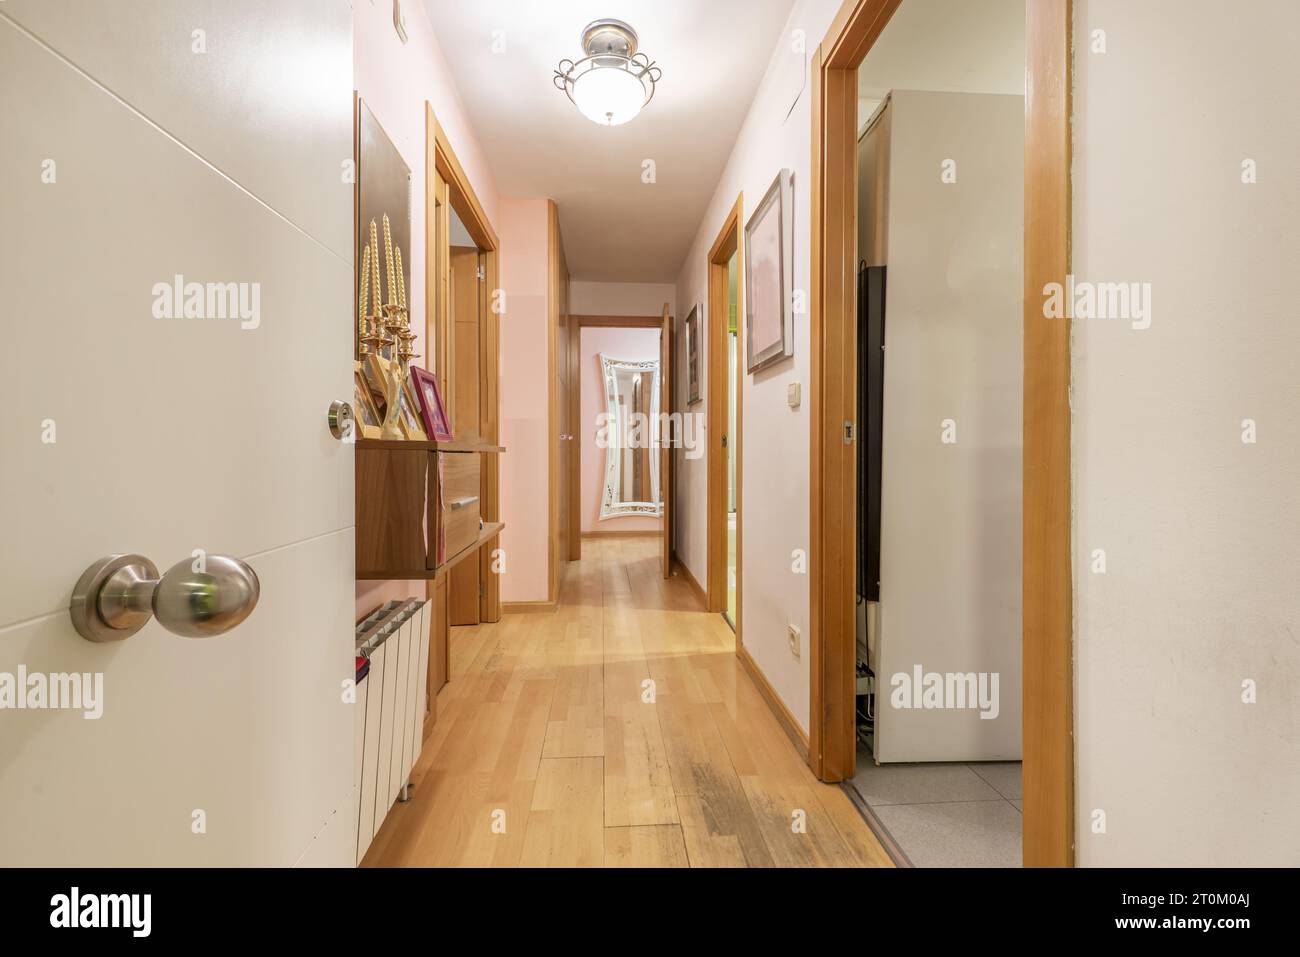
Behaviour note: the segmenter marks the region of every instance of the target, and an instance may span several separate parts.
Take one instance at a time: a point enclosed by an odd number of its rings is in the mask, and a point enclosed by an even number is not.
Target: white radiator
[[[358,797],[356,860],[359,864],[393,804],[410,782],[410,773],[421,751],[427,690],[428,645],[427,602],[415,599],[387,603],[358,625],[357,653],[369,658],[369,672],[357,685],[357,706],[354,713],[356,793]]]

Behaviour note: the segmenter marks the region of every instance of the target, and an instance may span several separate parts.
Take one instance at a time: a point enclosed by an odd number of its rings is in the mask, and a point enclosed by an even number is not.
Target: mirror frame
[[[658,410],[662,375],[659,359],[639,360],[622,359],[599,353],[606,403],[606,424],[605,471],[599,516],[600,521],[632,515],[659,517],[662,512],[662,493],[657,452],[659,440],[654,425]],[[654,371],[654,376],[649,405],[648,434],[650,457],[652,501],[626,502],[615,501],[615,492],[619,469],[617,453],[623,449],[621,428],[617,434],[618,445],[608,440],[614,434],[609,431],[610,425],[619,423],[617,396],[617,374],[621,371]]]

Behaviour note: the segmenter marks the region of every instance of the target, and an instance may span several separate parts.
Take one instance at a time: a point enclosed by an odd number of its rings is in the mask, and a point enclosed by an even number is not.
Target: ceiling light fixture
[[[562,59],[555,70],[553,81],[556,87],[565,93],[584,116],[601,125],[616,126],[633,119],[651,99],[662,72],[645,54],[637,52],[638,41],[636,32],[627,23],[612,19],[601,19],[590,24],[583,30],[581,41],[586,56],[578,61]]]

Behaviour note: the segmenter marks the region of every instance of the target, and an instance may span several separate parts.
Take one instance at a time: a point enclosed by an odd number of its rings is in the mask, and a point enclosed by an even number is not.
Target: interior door
[[[576,425],[571,416],[569,359],[571,331],[567,308],[566,284],[561,282],[559,320],[557,324],[556,369],[558,449],[559,459],[558,475],[559,483],[558,495],[559,513],[558,525],[559,535],[559,567],[563,569],[572,556],[571,523],[571,493],[574,443],[571,438]]]
[[[352,400],[353,191],[340,177],[340,163],[352,154],[351,25],[348,5],[250,0],[72,4],[9,0],[0,6],[0,177],[5,183],[0,279],[6,301],[5,344],[0,350],[0,448],[5,449],[0,478],[0,767],[0,857],[5,865],[350,865],[354,852],[352,707],[343,693],[353,674],[353,449],[326,430],[331,400]],[[260,598],[249,619],[218,637],[180,638],[152,619],[126,640],[94,643],[73,630],[68,609],[73,586],[92,562],[114,553],[139,553],[162,569],[223,554],[247,561],[260,580]],[[14,703],[35,675],[56,676],[46,693]],[[222,51],[237,51],[239,83],[230,83],[232,63],[213,64]],[[206,56],[194,51],[196,25],[202,27]],[[284,64],[294,63],[295,82],[284,83]]]
[[[673,382],[671,377],[673,352],[672,323],[669,303],[665,303],[663,309],[660,342],[660,471],[660,493],[662,505],[661,519],[662,539],[662,572],[664,578],[671,578],[672,551],[674,479],[672,469],[674,456],[672,450],[668,416],[672,411]]]
[[[481,435],[481,286],[479,272],[482,256],[476,246],[451,244],[448,248],[449,274],[448,284],[450,345],[453,372],[449,391],[454,396],[451,415],[454,433],[458,439],[473,441]],[[481,605],[481,564],[477,561],[462,561],[449,572],[449,604],[450,623],[455,626],[479,624]]]

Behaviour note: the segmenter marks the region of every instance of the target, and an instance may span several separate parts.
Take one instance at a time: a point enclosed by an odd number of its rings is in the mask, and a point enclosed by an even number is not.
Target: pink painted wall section
[[[425,356],[433,354],[424,341],[425,289],[425,207],[426,101],[430,103],[490,220],[497,227],[500,203],[495,182],[458,96],[446,62],[421,4],[404,3],[409,42],[402,43],[393,28],[391,0],[353,0],[353,73],[356,90],[366,102],[411,169],[411,248],[407,251],[411,274],[409,295],[413,325],[418,335],[415,350]],[[359,618],[387,599],[426,595],[425,581],[357,582],[356,611]]]
[[[581,439],[581,528],[583,532],[622,532],[658,530],[661,526],[660,518],[644,516],[622,516],[600,520],[599,515],[606,464],[606,450],[597,447],[596,437],[600,415],[607,410],[600,360],[601,352],[612,358],[635,360],[651,360],[659,358],[659,330],[634,328],[592,328],[582,329],[579,354],[580,412],[581,418],[578,428]]]
[[[500,475],[501,517],[505,525],[500,544],[505,553],[505,569],[502,574],[501,595],[503,602],[545,601],[549,599],[548,555],[549,543],[549,395],[550,389],[548,323],[548,200],[503,198],[500,202],[500,220],[497,227],[501,244],[500,279],[506,298],[501,323],[500,387],[502,442],[507,451],[501,455]]]

